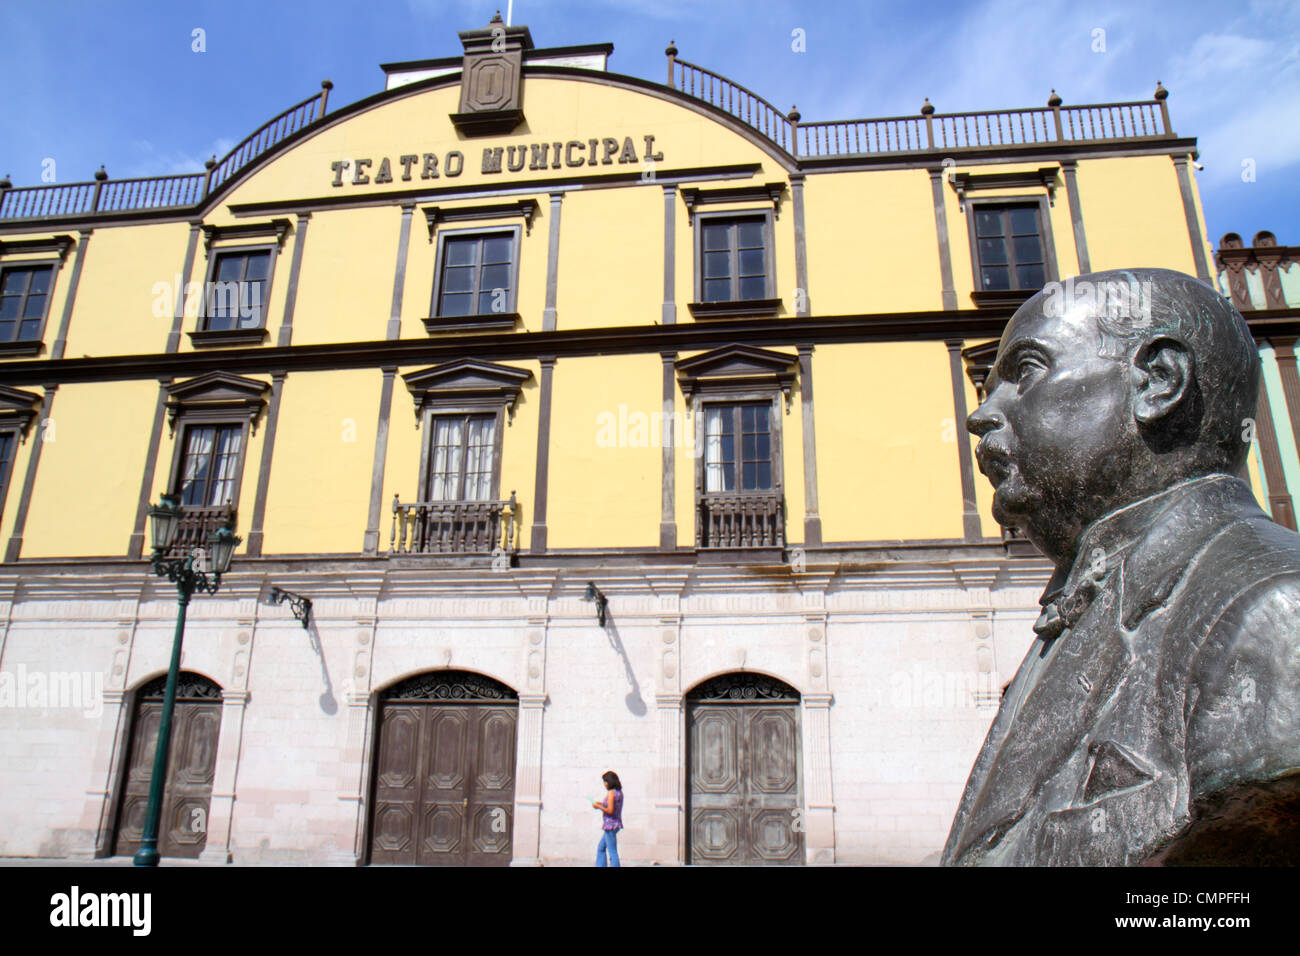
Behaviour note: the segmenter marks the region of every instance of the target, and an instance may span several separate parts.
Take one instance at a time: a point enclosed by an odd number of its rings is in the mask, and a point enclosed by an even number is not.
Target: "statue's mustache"
[[[1015,460],[1009,451],[1001,446],[984,439],[978,444],[975,454],[980,471],[991,479],[997,482],[1007,477],[1016,466]]]

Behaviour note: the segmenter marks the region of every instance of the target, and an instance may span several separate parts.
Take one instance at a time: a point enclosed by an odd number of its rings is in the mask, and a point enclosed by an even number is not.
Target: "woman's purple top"
[[[612,830],[618,830],[623,828],[621,816],[623,804],[623,794],[621,789],[612,791],[614,798],[614,814],[605,813],[602,809],[602,829],[607,831]]]

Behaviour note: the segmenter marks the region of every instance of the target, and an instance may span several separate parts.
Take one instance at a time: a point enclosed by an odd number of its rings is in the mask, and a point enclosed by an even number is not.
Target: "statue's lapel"
[[[1101,707],[1110,699],[1132,659],[1129,645],[1116,626],[1119,599],[1117,578],[1112,573],[1074,627],[1061,634],[1034,675],[1031,665],[1033,649],[1012,687],[995,726],[1000,736],[991,735],[985,746],[997,747],[989,757],[987,774],[972,805],[966,830],[967,846],[994,841],[1025,813],[1067,760],[1082,747]],[[1009,712],[1019,699],[1019,710]]]

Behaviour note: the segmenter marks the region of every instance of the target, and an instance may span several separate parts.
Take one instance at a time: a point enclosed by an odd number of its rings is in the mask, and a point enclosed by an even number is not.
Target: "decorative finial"
[[[99,182],[105,181],[109,178],[104,165],[102,165],[94,174],[94,179]]]
[[[678,51],[674,40],[670,40],[670,43],[665,50],[665,55],[670,56],[677,56]]]
[[[801,115],[797,108],[797,105],[792,105],[792,107],[788,114],[788,120],[793,123],[798,123],[801,119]]]
[[[1063,101],[1053,88],[1047,102],[1047,105],[1052,108],[1060,107]]]
[[[490,21],[490,24],[495,24],[504,22],[498,9]]]
[[[321,84],[322,89],[329,90],[333,89],[334,85],[330,79],[326,78],[327,79],[322,80],[320,86]]]
[[[214,153],[210,158],[205,161],[205,168],[209,170],[213,169],[218,164]]]
[[[10,174],[6,173],[3,179],[0,179],[0,190],[5,190],[13,188],[13,185],[10,179]]]
[[[1154,94],[1154,98],[1159,101],[1165,100],[1169,94],[1168,95],[1168,90],[1163,87],[1162,83],[1158,79],[1156,89]]]
[[[920,110],[921,114],[925,116],[931,115],[935,112],[935,108],[926,97]]]

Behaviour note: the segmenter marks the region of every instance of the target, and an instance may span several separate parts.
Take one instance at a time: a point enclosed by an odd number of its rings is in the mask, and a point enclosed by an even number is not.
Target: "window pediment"
[[[533,377],[529,370],[470,359],[464,359],[404,375],[403,379],[414,400],[417,423],[425,409],[440,406],[454,405],[464,407],[494,408],[504,406],[513,414],[514,407],[525,383]]]
[[[982,403],[986,397],[985,385],[994,364],[999,346],[999,341],[995,340],[984,344],[967,347],[961,352],[966,368],[967,376],[975,387],[979,399]]]
[[[170,428],[174,436],[177,419],[181,417],[208,420],[246,418],[255,428],[256,420],[266,405],[266,395],[270,390],[269,384],[223,372],[211,372],[193,379],[167,386],[168,397],[166,403]]]
[[[286,218],[277,218],[267,222],[259,223],[241,223],[225,226],[206,224],[202,226],[205,250],[210,255],[215,242],[226,240],[265,238],[274,237],[277,247],[281,247],[290,228],[290,220]]]
[[[42,239],[28,239],[6,240],[0,241],[0,254],[5,256],[34,255],[56,253],[61,261],[66,258],[66,254],[75,244],[76,240],[70,235],[64,234]]]
[[[1046,190],[1050,205],[1054,205],[1056,182],[1059,167],[1051,166],[1027,171],[980,174],[966,173],[951,173],[948,180],[950,186],[957,195],[959,212],[965,212],[967,194],[974,191],[1009,188],[1041,188]]]
[[[538,202],[530,197],[509,202],[497,203],[486,203],[464,206],[426,206],[421,208],[426,218],[430,242],[434,239],[438,227],[441,223],[523,218],[527,234],[531,235],[531,228],[538,210]]]
[[[42,403],[42,395],[23,391],[6,386],[0,385],[0,427],[17,427],[20,433],[25,436]]]
[[[779,181],[738,187],[710,188],[683,187],[680,191],[681,197],[691,215],[690,225],[694,226],[694,214],[699,206],[714,204],[742,202],[758,203],[762,202],[771,203],[775,216],[779,218],[781,201],[787,189],[786,182]]]
[[[762,388],[779,388],[788,400],[797,362],[796,356],[749,346],[735,345],[714,350],[675,363],[679,385],[688,401],[699,392]]]

